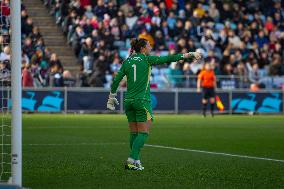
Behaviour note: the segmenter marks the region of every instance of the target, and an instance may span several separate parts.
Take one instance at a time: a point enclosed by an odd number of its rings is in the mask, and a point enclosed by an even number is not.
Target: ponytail
[[[130,56],[134,53],[134,49],[132,47],[130,50]]]

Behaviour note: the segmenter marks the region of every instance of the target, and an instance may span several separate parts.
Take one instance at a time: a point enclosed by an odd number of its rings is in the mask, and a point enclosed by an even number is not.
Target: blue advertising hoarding
[[[82,111],[106,111],[106,104],[109,93],[107,90],[99,90],[93,89],[89,90],[81,89],[80,90],[74,89],[70,90],[67,88],[65,92],[63,89],[55,90],[24,90],[22,93],[22,108],[24,111],[35,112],[58,112],[67,111],[71,112]],[[228,92],[225,91],[216,93],[220,98],[224,107],[224,112],[241,113],[283,113],[283,93],[279,91],[275,92],[264,92],[254,93],[242,91],[238,91]],[[151,96],[151,102],[154,111],[167,112],[174,112],[178,113],[187,112],[200,112],[202,95],[199,93],[192,91],[186,91],[152,91]],[[5,112],[5,108],[10,109],[12,105],[11,94],[4,90],[0,91],[0,106]],[[117,97],[120,102],[120,106],[117,106],[117,110],[123,110],[123,102],[121,102],[121,94],[119,91]]]
[[[34,112],[34,111],[43,112],[60,112],[64,110],[64,92],[62,91],[23,91],[22,96],[22,110]],[[11,107],[11,103],[9,103],[10,105]]]
[[[60,112],[64,110],[64,92],[59,90],[57,91],[42,91],[30,90],[26,90],[22,92],[22,109],[23,111],[36,112]],[[5,90],[2,91],[0,91],[0,107],[2,108],[6,108],[11,110],[12,104],[11,95],[10,91]]]
[[[235,92],[233,93],[232,94],[232,99],[231,104],[232,112],[235,113],[255,112],[262,113],[278,113],[283,112],[283,94],[278,92],[271,93],[265,92],[267,93],[257,93],[239,92]]]

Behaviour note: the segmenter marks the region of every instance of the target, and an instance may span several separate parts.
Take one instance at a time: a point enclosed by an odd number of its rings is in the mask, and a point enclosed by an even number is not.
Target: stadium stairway
[[[46,47],[47,47],[53,52],[57,54],[59,58],[62,63],[65,70],[69,70],[75,77],[78,72],[79,74],[79,66],[77,63],[77,59],[72,48],[68,45],[65,37],[59,27],[57,26],[55,21],[53,17],[49,14],[48,10],[43,4],[41,0],[22,0],[22,1],[26,8],[28,12],[28,15],[33,19],[34,25],[39,27],[40,31],[43,36],[45,43]]]

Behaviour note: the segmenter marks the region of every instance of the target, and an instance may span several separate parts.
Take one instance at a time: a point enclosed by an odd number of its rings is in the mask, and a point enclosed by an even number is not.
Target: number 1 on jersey
[[[134,75],[134,83],[136,80],[136,65],[134,64],[131,66],[133,67]]]

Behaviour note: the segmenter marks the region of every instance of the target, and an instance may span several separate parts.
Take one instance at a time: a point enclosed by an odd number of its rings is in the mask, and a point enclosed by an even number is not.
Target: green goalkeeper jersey
[[[127,90],[126,94],[125,99],[141,99],[145,100],[150,101],[150,81],[151,69],[153,65],[157,65],[167,63],[175,62],[184,59],[182,54],[173,55],[165,56],[147,56],[141,53],[137,53],[132,55],[125,60],[122,65],[118,73],[115,77],[111,86],[111,93],[116,93],[118,87],[120,82],[126,74],[127,80]]]

